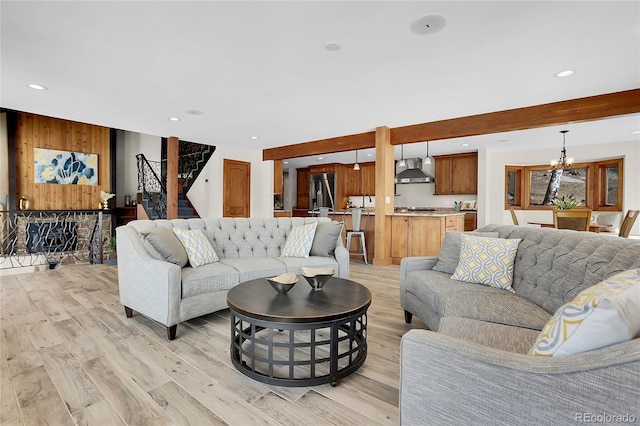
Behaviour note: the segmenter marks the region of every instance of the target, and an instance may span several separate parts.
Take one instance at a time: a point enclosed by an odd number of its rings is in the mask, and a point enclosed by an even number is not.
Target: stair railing
[[[138,172],[138,190],[142,192],[144,198],[149,203],[145,207],[151,209],[150,217],[166,219],[167,215],[167,191],[165,183],[159,177],[161,174],[161,162],[150,161],[141,153],[136,155]]]

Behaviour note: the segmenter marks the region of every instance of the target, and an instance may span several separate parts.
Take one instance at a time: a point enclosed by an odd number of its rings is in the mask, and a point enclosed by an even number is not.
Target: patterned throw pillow
[[[174,227],[173,231],[176,235],[186,250],[189,262],[193,268],[218,261],[217,254],[206,237],[203,231],[199,229],[192,230],[180,229]]]
[[[461,281],[488,285],[513,292],[512,288],[514,263],[520,239],[507,239],[473,236],[462,233],[461,238],[460,261],[451,279]]]
[[[282,251],[281,256],[286,257],[297,257],[304,258],[308,257],[312,246],[317,226],[317,222],[305,225],[297,226],[293,227],[286,241]]]
[[[569,355],[584,352],[630,340],[640,335],[640,269],[634,269],[617,274],[579,293],[574,300],[560,307],[540,333],[529,354],[539,356],[556,356]]]

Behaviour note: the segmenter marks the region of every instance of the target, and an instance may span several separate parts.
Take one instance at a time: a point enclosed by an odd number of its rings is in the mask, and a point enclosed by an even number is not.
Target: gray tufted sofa
[[[314,222],[330,222],[328,218],[220,218],[211,219],[137,220],[116,228],[120,301],[124,305],[127,316],[131,317],[134,310],[166,326],[169,340],[175,338],[177,324],[195,317],[227,308],[226,297],[228,290],[239,283],[258,278],[275,276],[287,272],[297,272],[301,266],[334,268],[337,277],[349,278],[349,256],[339,237],[334,257],[311,256],[306,258],[281,257],[280,254],[292,227]],[[182,268],[175,264],[154,258],[146,249],[140,232],[156,227],[187,229],[203,229],[220,260],[194,269],[188,265]]]
[[[623,422],[625,414],[640,423],[640,337],[627,342],[575,355],[548,358],[527,355],[540,331],[555,311],[582,291],[619,272],[640,267],[640,241],[591,233],[519,226],[488,225],[478,231],[497,232],[500,238],[521,238],[514,266],[514,294],[488,286],[458,282],[450,279],[451,274],[432,270],[438,257],[405,258],[401,264],[401,304],[406,313],[405,319],[410,322],[412,313],[422,320],[430,330],[411,330],[403,336],[401,344],[401,372],[400,415],[402,425],[490,424],[495,425],[532,424],[569,424],[590,422],[602,415],[605,423]]]

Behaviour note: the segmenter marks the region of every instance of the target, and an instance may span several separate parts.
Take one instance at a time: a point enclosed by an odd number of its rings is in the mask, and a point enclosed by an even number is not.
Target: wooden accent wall
[[[98,208],[101,190],[113,193],[110,182],[111,161],[110,156],[110,128],[26,113],[18,113],[17,118],[15,138],[16,154],[16,183],[17,199],[26,196],[29,201],[29,210],[93,210]],[[40,184],[34,183],[34,148],[40,148],[98,154],[98,185]]]

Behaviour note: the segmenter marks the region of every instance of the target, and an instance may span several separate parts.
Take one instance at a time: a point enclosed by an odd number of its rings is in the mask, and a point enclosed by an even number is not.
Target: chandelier
[[[574,160],[573,158],[567,157],[566,152],[565,142],[566,134],[569,130],[562,130],[559,132],[563,134],[563,146],[561,151],[560,160],[551,160],[550,164],[553,169],[562,170],[568,170],[572,167]]]

